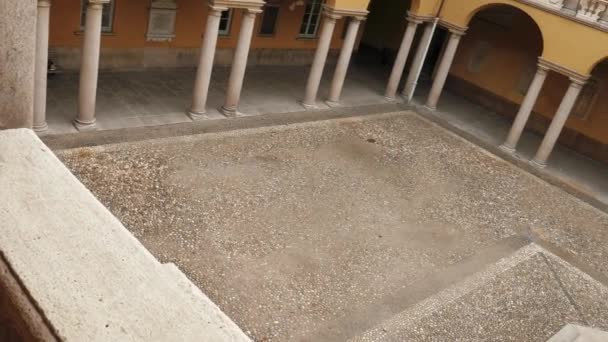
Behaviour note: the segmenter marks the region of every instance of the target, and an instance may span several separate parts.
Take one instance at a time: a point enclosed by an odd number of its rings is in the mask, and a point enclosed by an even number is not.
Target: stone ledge
[[[600,342],[608,340],[608,333],[600,330],[571,324],[568,324],[563,328],[546,342]]]
[[[0,203],[0,220],[3,232],[0,236],[0,248],[5,260],[41,316],[58,339],[69,341],[249,341],[248,337],[225,315],[203,295],[186,286],[186,280],[168,276],[166,266],[161,265],[83,185],[79,182],[30,129],[0,131],[0,198],[6,199]],[[175,275],[178,270],[174,269],[170,273]]]

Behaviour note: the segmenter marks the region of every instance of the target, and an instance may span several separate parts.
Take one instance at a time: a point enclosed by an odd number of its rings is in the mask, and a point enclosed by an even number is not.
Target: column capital
[[[571,87],[582,88],[587,82],[588,78],[583,79],[575,77],[570,77],[571,84],[570,85]]]
[[[51,0],[38,0],[37,3],[37,7],[40,8],[46,8],[51,7]]]
[[[551,67],[545,63],[545,61],[541,58],[539,58],[538,61],[537,65],[539,70],[547,71],[551,70]]]
[[[541,64],[552,70],[572,79],[579,80],[584,83],[590,78],[590,74],[582,74],[574,70],[556,63],[547,60],[542,57],[539,57],[539,65]]]
[[[469,27],[462,27],[458,25],[449,22],[442,19],[440,19],[439,22],[440,25],[448,29],[452,34],[456,35],[461,36],[465,34],[468,28]]]
[[[246,11],[245,15],[250,16],[254,16],[258,14],[263,12],[264,11],[260,8],[247,8]]]
[[[104,4],[106,4],[110,3],[110,0],[88,0],[87,9],[97,9],[101,10]]]
[[[537,67],[536,74],[540,74],[545,75],[551,70],[550,67],[545,64],[541,61],[540,60],[537,64]]]
[[[406,20],[413,23],[420,24],[424,22],[431,21],[435,18],[431,16],[421,16],[414,13],[410,11],[407,12]]]
[[[352,17],[358,20],[365,20],[359,18],[365,18],[370,11],[364,10],[360,10],[344,9],[332,7],[327,5],[323,5],[323,13],[330,18],[335,19],[339,19],[343,17]]]
[[[228,10],[228,8],[226,7],[213,5],[208,3],[209,11],[208,15],[215,16],[221,16],[221,12]]]
[[[322,12],[323,16],[331,20],[335,21],[342,18],[342,16],[334,13],[330,10],[326,9],[325,4]]]
[[[261,0],[209,0],[209,5],[221,8],[238,8],[242,9],[251,10],[256,13],[260,13],[262,11],[261,9],[265,4],[265,2]],[[259,12],[255,12],[257,9]]]

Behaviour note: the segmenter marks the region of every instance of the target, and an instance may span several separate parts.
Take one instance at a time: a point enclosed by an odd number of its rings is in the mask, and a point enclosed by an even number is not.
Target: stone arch
[[[608,56],[604,56],[606,57],[601,58],[591,65],[590,69],[589,70],[589,74],[593,74],[593,70],[594,71],[602,64],[607,64],[608,62]]]
[[[598,60],[608,55],[608,36],[602,31],[588,25],[584,25],[569,18],[561,16],[546,9],[532,6],[521,1],[511,0],[445,0],[439,15],[443,21],[457,27],[466,27],[477,12],[488,6],[503,4],[520,9],[533,19],[541,31],[543,40],[543,58],[548,61],[581,75],[589,74],[592,67]],[[585,51],[584,55],[579,51]]]
[[[517,14],[527,18],[529,24],[531,24],[530,26],[535,28],[535,32],[530,32],[530,34],[534,35],[539,44],[540,48],[538,52],[537,51],[539,57],[543,55],[545,41],[543,32],[537,20],[536,20],[527,12],[516,6],[510,4],[498,3],[489,3],[478,7],[469,13],[467,20],[467,28],[472,20],[480,14],[486,12],[491,11],[495,11],[503,9],[507,12],[517,13]]]
[[[543,50],[544,52],[545,36],[543,30],[538,20],[525,10],[520,7],[507,2],[491,2],[479,6],[472,9],[469,13],[466,18],[466,26],[468,26],[471,20],[476,16],[484,11],[489,10],[496,8],[507,8],[520,14],[528,18],[531,23],[533,23],[536,28],[536,33],[539,37],[541,47],[540,49],[539,56],[542,56]]]

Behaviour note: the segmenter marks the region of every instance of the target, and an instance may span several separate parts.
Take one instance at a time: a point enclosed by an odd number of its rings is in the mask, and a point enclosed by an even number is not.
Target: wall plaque
[[[164,42],[171,41],[175,36],[175,25],[177,9],[177,5],[175,0],[152,0],[150,8],[148,27],[146,38],[149,41],[155,41]]]

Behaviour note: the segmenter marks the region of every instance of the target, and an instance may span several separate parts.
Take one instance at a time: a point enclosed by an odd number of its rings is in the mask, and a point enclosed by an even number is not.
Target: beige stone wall
[[[129,70],[147,68],[176,67],[196,67],[198,60],[199,48],[138,48],[124,49],[102,48],[100,60],[100,70]],[[250,51],[248,65],[296,65],[309,66],[314,56],[315,50],[303,49],[267,49],[254,49]],[[53,48],[52,53],[52,58],[60,70],[69,71],[78,71],[80,67],[80,48]],[[233,57],[234,49],[230,48],[218,48],[214,61],[216,65],[225,66],[231,65]],[[329,64],[335,63],[339,50],[330,50],[330,55],[328,59]]]
[[[33,119],[34,59],[36,12],[36,0],[0,0],[0,129],[23,127],[31,127]]]

